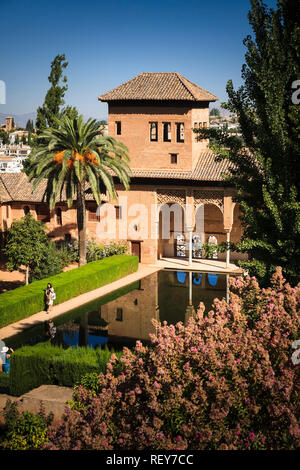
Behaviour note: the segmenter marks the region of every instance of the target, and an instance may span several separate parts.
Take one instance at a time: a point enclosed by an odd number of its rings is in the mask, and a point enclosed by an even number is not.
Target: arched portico
[[[196,249],[196,244],[209,242],[209,236],[215,236],[218,244],[224,241],[228,241],[228,248],[226,254],[226,265],[229,266],[230,258],[229,246],[231,229],[233,224],[233,216],[235,204],[232,200],[233,193],[226,189],[198,189],[189,188],[177,190],[171,189],[167,189],[157,190],[157,199],[158,247],[158,258],[165,256],[172,257],[177,256],[176,245],[177,236],[182,235],[182,239],[185,243],[185,249],[181,251],[192,265],[192,258],[201,257]],[[163,221],[170,224],[170,237],[167,243],[162,231]],[[177,220],[180,220],[179,228],[175,226],[175,220],[172,214],[171,206],[177,214]],[[178,213],[184,213],[178,217]]]

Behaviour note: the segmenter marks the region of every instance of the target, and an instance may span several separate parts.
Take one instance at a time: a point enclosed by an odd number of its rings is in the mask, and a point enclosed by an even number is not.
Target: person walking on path
[[[46,291],[46,297],[47,313],[49,313],[52,309],[54,300],[56,299],[56,295],[54,289],[50,283],[48,283]]]

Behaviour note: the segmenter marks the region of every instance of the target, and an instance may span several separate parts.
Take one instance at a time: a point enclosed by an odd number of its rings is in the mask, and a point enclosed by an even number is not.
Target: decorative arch
[[[160,189],[162,190],[157,190],[157,203],[162,206],[162,205],[167,204],[172,204],[176,203],[184,207],[186,199],[186,195],[185,190],[178,190],[164,189]]]
[[[216,205],[221,211],[223,215],[224,212],[224,198],[223,193],[219,191],[209,190],[196,190],[198,191],[194,191],[194,207],[197,208],[197,206],[208,204],[212,204]]]

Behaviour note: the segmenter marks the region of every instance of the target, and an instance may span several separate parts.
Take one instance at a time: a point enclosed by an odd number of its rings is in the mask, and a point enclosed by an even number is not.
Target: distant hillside
[[[36,112],[30,112],[32,113],[20,114],[21,115],[6,113],[0,113],[0,123],[3,124],[5,123],[5,118],[9,116],[11,116],[14,118],[15,124],[18,128],[19,127],[25,128],[28,120],[33,120],[34,124],[35,122],[36,116]]]

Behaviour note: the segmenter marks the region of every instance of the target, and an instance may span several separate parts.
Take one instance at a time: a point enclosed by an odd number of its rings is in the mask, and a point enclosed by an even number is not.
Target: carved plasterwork
[[[157,203],[160,204],[172,204],[176,203],[182,206],[183,207],[185,203],[186,197],[185,190],[161,189],[162,190],[157,190]]]
[[[197,205],[204,204],[215,204],[221,211],[223,214],[224,208],[224,202],[223,193],[219,191],[211,190],[196,190],[198,191],[194,191],[194,206],[196,207]]]

